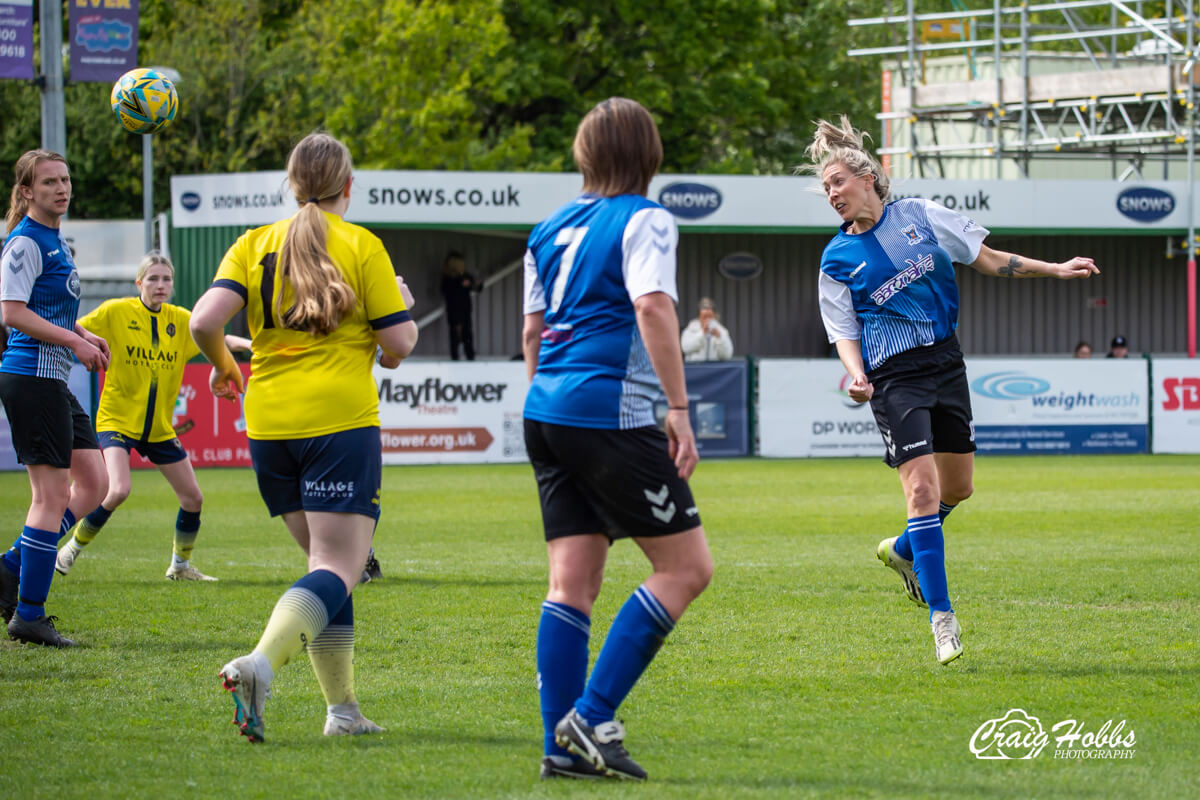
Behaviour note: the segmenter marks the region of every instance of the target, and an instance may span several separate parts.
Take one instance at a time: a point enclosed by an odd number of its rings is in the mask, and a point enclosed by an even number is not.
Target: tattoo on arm
[[[1002,277],[1014,277],[1018,275],[1027,274],[1031,270],[1022,269],[1022,262],[1019,256],[1015,255],[1011,255],[1006,265],[1000,267],[997,274]]]

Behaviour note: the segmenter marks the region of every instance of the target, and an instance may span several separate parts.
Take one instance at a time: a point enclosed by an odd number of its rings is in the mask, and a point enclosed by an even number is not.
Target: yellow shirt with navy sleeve
[[[158,442],[173,440],[172,417],[187,362],[200,352],[189,332],[190,313],[186,308],[164,303],[157,312],[150,310],[139,297],[108,300],[78,321],[81,326],[107,341],[111,354],[95,422],[97,431],[115,431],[135,440]]]
[[[246,391],[244,407],[248,435],[253,439],[271,440],[309,438],[364,427],[379,426],[378,394],[372,371],[376,345],[374,330],[411,320],[398,287],[394,269],[382,242],[372,233],[333,214],[322,212],[328,224],[326,242],[330,257],[356,296],[356,306],[327,337],[284,328],[274,312],[274,299],[281,286],[276,264],[291,218],[244,233],[226,254],[212,284],[239,293],[244,301],[252,343],[251,375]],[[294,300],[289,287],[280,308],[288,308]]]

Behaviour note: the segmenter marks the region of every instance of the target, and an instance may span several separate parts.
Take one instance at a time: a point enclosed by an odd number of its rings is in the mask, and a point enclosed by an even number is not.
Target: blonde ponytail
[[[43,149],[36,149],[25,152],[18,160],[14,168],[14,184],[10,199],[10,206],[6,216],[6,235],[11,232],[26,215],[29,207],[29,202],[21,192],[21,187],[32,187],[37,164],[43,161],[58,161],[66,164],[66,159],[61,155],[55,152]]]
[[[874,189],[877,196],[886,204],[890,194],[890,180],[880,164],[865,148],[864,139],[870,136],[864,132],[855,130],[846,116],[842,114],[838,126],[822,118],[817,123],[817,128],[812,142],[807,149],[807,154],[814,165],[802,169],[820,176],[831,164],[843,164],[855,175],[863,178],[869,174],[874,175]]]
[[[348,150],[340,141],[326,134],[314,133],[306,137],[293,149],[288,162],[288,180],[300,208],[290,222],[279,256],[280,288],[273,301],[275,316],[289,329],[305,331],[314,336],[329,335],[353,310],[358,299],[329,254],[326,240],[328,224],[319,205],[320,201],[336,197],[343,191],[351,176],[352,164]],[[282,310],[285,295],[290,292],[293,302],[286,310]]]

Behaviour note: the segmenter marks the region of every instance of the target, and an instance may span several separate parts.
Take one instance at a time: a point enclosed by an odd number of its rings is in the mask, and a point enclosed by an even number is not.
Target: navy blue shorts
[[[187,453],[177,437],[171,439],[153,443],[134,439],[115,431],[98,431],[98,436],[101,450],[117,447],[123,448],[127,453],[134,449],[154,465],[167,465],[181,461],[187,458]]]
[[[311,438],[280,440],[249,440],[250,454],[261,494],[271,516],[297,511],[336,512],[361,514],[377,520],[380,513],[379,499],[381,483],[381,443],[379,427],[364,427]]]

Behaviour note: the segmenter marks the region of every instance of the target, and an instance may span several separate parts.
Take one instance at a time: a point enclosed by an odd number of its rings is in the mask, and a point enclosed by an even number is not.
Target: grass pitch
[[[250,746],[229,723],[233,705],[215,674],[226,660],[251,649],[279,593],[303,572],[303,558],[279,522],[268,519],[249,470],[208,470],[199,475],[207,500],[194,562],[221,582],[177,585],[164,580],[176,505],[158,473],[137,472],[132,495],[66,578],[56,576],[47,608],[83,647],[61,652],[0,641],[0,798],[211,797],[644,797],[648,798],[807,797],[1194,797],[1200,795],[1200,485],[1200,457],[979,458],[975,496],[952,514],[945,527],[951,594],[963,625],[964,657],[944,668],[936,663],[925,612],[906,601],[899,580],[873,558],[878,539],[900,532],[905,512],[896,475],[874,460],[718,461],[702,464],[692,483],[717,563],[713,584],[687,614],[620,711],[629,729],[628,748],[651,774],[647,784],[538,782],[541,741],[533,650],[546,570],[534,481],[527,466],[387,468],[377,551],[386,577],[356,591],[358,694],[366,714],[389,730],[378,737],[322,738],[324,704],[304,655],[280,671],[266,709],[266,744]],[[1132,759],[1056,760],[1054,740],[1033,760],[979,760],[968,746],[978,726],[1017,707],[1049,726],[1073,718],[1095,733],[1109,719],[1137,737]],[[593,659],[618,607],[648,572],[632,542],[615,545],[593,621]],[[28,481],[20,473],[0,475],[0,529],[15,537],[28,506]]]

